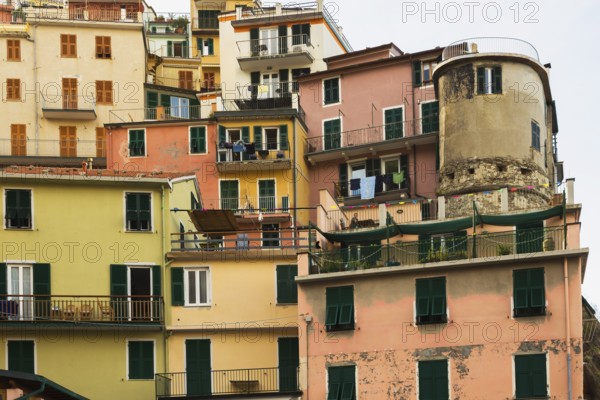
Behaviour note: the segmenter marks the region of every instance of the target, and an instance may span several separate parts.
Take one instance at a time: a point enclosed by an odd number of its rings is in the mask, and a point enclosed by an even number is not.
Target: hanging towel
[[[375,188],[375,192],[378,193],[383,192],[384,175],[377,175],[376,178]]]
[[[375,187],[376,179],[373,175],[372,177],[366,177],[360,178],[360,189],[361,199],[364,200],[369,199],[373,199],[375,195]]]
[[[389,186],[393,184],[393,175],[392,173],[388,173],[384,175],[384,181],[385,185]]]
[[[250,144],[246,144],[246,153],[249,155],[254,155],[255,153],[255,143],[248,143]]]
[[[399,173],[394,173],[393,176],[393,183],[399,185],[404,182],[405,179],[404,175],[404,171],[400,171]]]
[[[245,148],[243,143],[235,143],[233,146],[233,152],[236,153],[240,153],[245,151]]]
[[[361,186],[361,179],[359,178],[355,178],[357,179],[351,179],[350,182],[350,189],[353,190],[359,190]]]

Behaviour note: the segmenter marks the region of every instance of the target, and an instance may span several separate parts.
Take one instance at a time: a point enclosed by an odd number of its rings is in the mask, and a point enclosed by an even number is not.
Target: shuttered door
[[[419,362],[419,400],[449,400],[448,379],[448,360],[433,360],[431,361],[423,361]]]
[[[128,307],[127,296],[128,290],[127,267],[126,265],[120,265],[112,264],[110,267],[110,286],[111,304],[116,320],[124,320],[128,319]]]
[[[298,338],[278,338],[278,345],[279,369],[279,388],[280,392],[292,392],[298,390],[298,378],[299,356],[299,343]]]
[[[186,373],[187,395],[209,395],[212,393],[211,386],[211,369],[210,340],[194,340],[185,340],[186,354]]]
[[[12,371],[28,373],[35,373],[35,345],[33,340],[9,340],[7,345],[8,355],[8,370]]]

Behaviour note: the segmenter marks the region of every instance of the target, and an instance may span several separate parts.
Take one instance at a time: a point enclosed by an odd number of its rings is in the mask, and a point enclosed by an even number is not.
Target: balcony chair
[[[86,320],[88,321],[92,319],[93,310],[93,306],[91,304],[85,303],[81,305],[81,308],[79,313],[81,321],[82,320]]]
[[[97,302],[98,308],[100,315],[100,319],[103,320],[109,320],[109,321],[114,319],[114,311],[109,301],[104,302],[99,300]]]
[[[63,314],[64,319],[69,320],[76,320],[78,316],[78,308],[73,304],[68,304],[64,307]]]

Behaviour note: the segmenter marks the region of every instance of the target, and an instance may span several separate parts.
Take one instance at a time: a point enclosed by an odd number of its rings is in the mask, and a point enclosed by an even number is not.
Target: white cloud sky
[[[572,2],[557,0],[439,1],[347,0],[325,1],[326,6],[341,26],[355,50],[392,42],[405,52],[414,52],[448,44],[461,39],[476,37],[515,37],[529,42],[538,50],[541,63],[551,63],[551,89],[557,105],[559,127],[558,150],[560,160],[565,161],[565,177],[576,177],[575,201],[583,203],[582,226],[582,246],[591,248],[584,285],[584,294],[592,304],[600,306],[600,291],[595,288],[600,282],[600,271],[595,266],[600,248],[593,246],[595,237],[600,237],[600,208],[594,206],[594,195],[600,195],[600,190],[594,186],[594,181],[600,182],[600,168],[591,163],[599,154],[600,130],[595,120],[595,94],[600,91],[599,80],[595,73],[600,61],[599,45],[600,41],[600,3],[596,0],[579,0]],[[148,0],[157,12],[189,12],[189,2],[185,0]],[[292,2],[281,1],[284,5]]]

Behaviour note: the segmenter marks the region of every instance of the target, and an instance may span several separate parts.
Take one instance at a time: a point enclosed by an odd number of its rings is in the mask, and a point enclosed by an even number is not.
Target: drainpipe
[[[167,342],[168,336],[168,332],[166,332],[165,328],[167,320],[166,315],[166,308],[164,300],[165,298],[164,294],[166,293],[166,264],[164,260],[166,252],[166,227],[165,220],[166,222],[165,213],[165,190],[164,185],[161,185],[161,228],[162,232],[161,255],[161,262],[165,267],[161,269],[164,271],[161,282],[162,286],[163,300],[163,342],[164,350],[163,348],[164,358],[163,362],[164,368],[164,372],[168,372],[167,365],[168,352],[167,351],[168,347]]]
[[[564,283],[565,309],[566,338],[567,358],[567,368],[568,390],[568,400],[572,400],[572,376],[571,365],[572,361],[571,348],[570,316],[569,294],[568,283],[569,283],[568,276],[568,260],[565,256],[563,265]],[[578,260],[581,262],[581,259]]]
[[[38,389],[34,391],[19,397],[14,400],[26,400],[38,395],[39,394],[43,393],[44,390],[47,382],[48,381],[44,378],[41,383],[41,385]]]
[[[293,134],[293,203],[294,201],[293,216],[294,228],[293,232],[294,238],[294,245],[299,244],[296,240],[298,230],[297,229],[298,224],[297,213],[297,207],[298,209],[297,200],[297,157],[296,134],[296,117],[292,117],[293,129],[292,128]]]
[[[35,121],[35,154],[39,156],[39,129],[38,100],[38,93],[37,89],[38,83],[38,76],[37,53],[37,42],[36,38],[38,25],[35,23],[34,28],[33,45],[34,49],[33,53],[34,69],[34,88],[36,92],[34,99]]]

